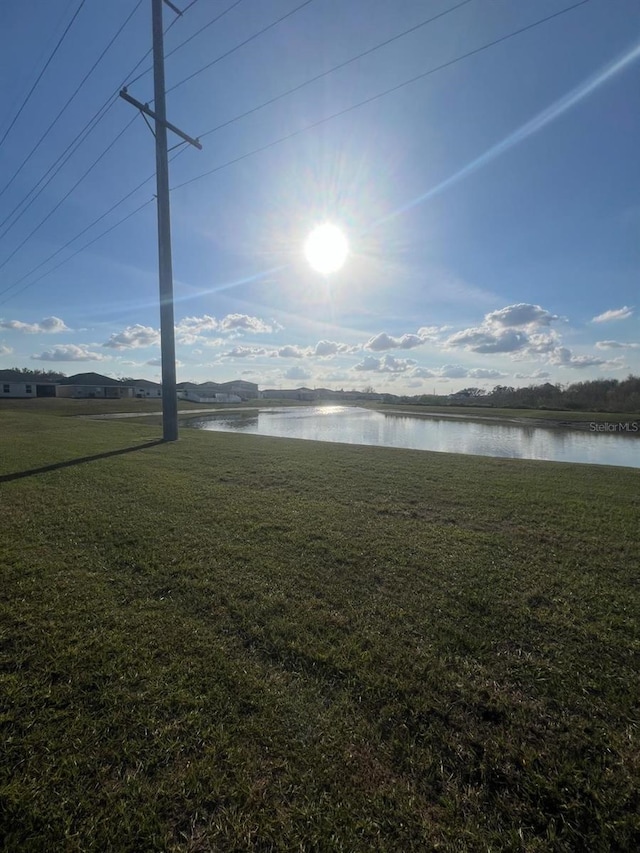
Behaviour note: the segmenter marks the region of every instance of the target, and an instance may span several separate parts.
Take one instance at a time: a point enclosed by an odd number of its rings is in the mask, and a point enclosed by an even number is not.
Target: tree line
[[[567,385],[545,383],[541,385],[516,388],[504,385],[496,385],[490,392],[477,388],[467,388],[455,395],[456,403],[509,408],[532,408],[558,410],[582,410],[586,411],[640,413],[640,377],[630,375],[625,379],[600,379],[578,382]]]

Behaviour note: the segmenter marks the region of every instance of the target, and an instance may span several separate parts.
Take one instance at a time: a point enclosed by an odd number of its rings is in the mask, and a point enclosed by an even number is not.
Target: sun
[[[347,239],[343,232],[336,226],[330,223],[325,223],[315,228],[309,235],[304,244],[304,254],[311,267],[320,274],[328,274],[338,271],[344,264],[349,251],[349,247]]]

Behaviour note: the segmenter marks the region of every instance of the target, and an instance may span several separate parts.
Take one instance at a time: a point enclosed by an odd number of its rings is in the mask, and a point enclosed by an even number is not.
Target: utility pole
[[[142,104],[130,96],[125,87],[119,95],[155,120],[155,131],[159,277],[161,350],[163,424],[163,441],[174,441],[178,440],[178,422],[175,353],[174,307],[171,240],[167,134],[167,128],[198,149],[202,149],[202,145],[166,120],[166,110],[163,31],[163,1],[178,15],[183,14],[168,0],[152,0],[154,95],[155,112],[150,110],[148,104]]]

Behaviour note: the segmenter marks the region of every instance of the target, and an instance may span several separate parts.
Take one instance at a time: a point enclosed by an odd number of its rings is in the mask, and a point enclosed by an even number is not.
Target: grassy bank
[[[468,419],[478,418],[483,419],[539,421],[565,425],[589,422],[632,422],[640,420],[640,414],[608,412],[596,412],[582,411],[503,408],[477,405],[457,406],[445,406],[390,404],[374,406],[381,411],[402,411],[416,415],[431,416],[443,415]]]
[[[157,444],[158,428],[148,423],[87,421],[17,408],[0,410],[1,676],[3,750],[0,827],[6,850],[123,851],[631,851],[640,848],[638,724],[640,505],[637,471],[303,442],[184,430],[178,444]]]

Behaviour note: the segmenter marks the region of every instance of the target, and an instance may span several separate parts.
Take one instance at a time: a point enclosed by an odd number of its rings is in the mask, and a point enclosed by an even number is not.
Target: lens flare
[[[336,226],[330,223],[326,223],[315,228],[306,239],[304,246],[304,254],[310,266],[317,272],[321,274],[328,274],[338,271],[344,264],[349,251],[348,242],[343,232]]]

